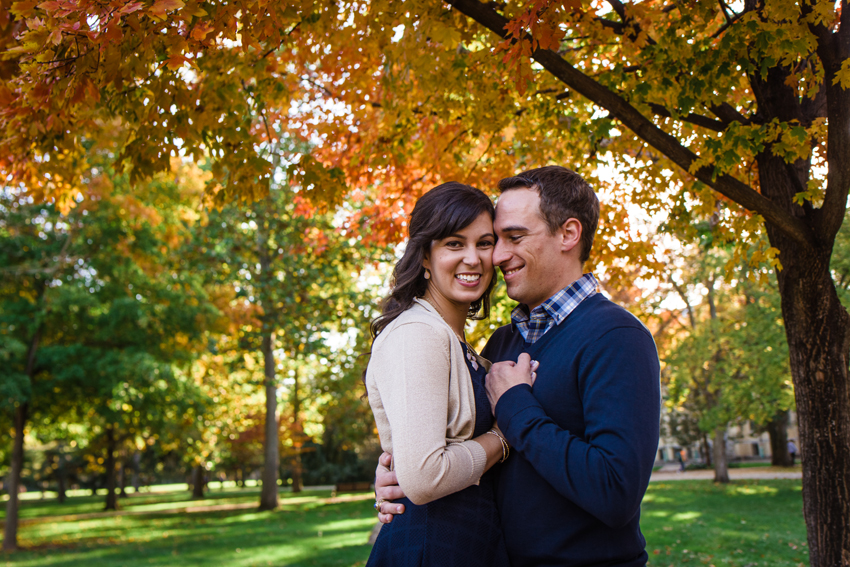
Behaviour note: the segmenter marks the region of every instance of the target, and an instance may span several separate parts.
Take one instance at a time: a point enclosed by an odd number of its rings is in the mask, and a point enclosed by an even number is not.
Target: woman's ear
[[[559,231],[561,238],[561,250],[564,252],[568,252],[580,246],[582,230],[582,225],[576,218],[568,218],[560,228]]]

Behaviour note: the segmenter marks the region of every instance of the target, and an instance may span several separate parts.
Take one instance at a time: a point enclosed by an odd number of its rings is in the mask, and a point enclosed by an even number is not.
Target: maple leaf
[[[183,7],[186,4],[181,0],[157,0],[147,12],[156,20],[165,20],[167,11],[177,10]]]
[[[839,84],[844,89],[850,89],[850,58],[843,60],[841,68],[835,75],[833,80],[833,84]]]

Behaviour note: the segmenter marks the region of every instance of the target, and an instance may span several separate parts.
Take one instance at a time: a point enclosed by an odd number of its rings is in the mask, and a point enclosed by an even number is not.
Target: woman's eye
[[[458,241],[449,241],[446,245],[447,247],[454,248],[462,247],[462,243]]]
[[[484,248],[494,247],[494,242],[489,240],[485,240],[478,243],[478,246]]]

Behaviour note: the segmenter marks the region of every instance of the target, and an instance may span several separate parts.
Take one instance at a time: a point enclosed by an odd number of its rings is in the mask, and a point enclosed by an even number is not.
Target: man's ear
[[[564,223],[559,230],[561,248],[562,252],[568,252],[575,249],[578,251],[581,242],[582,226],[580,221],[574,218],[569,218]]]

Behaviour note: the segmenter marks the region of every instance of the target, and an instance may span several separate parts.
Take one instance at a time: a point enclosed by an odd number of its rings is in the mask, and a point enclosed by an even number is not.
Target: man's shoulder
[[[574,321],[584,327],[596,329],[599,333],[605,333],[616,328],[631,327],[651,335],[646,327],[636,316],[620,305],[610,300],[600,292],[584,300],[576,311]]]

